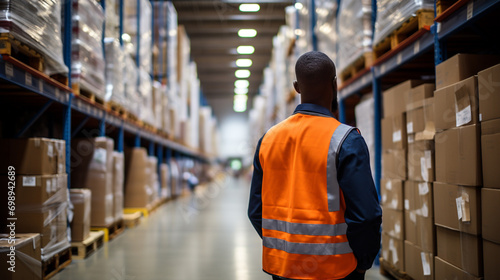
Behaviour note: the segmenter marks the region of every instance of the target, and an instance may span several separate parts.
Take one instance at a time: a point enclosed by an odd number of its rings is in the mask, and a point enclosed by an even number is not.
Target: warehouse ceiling
[[[191,42],[191,52],[192,58],[196,63],[203,93],[214,110],[218,119],[230,117],[240,113],[234,113],[232,103],[234,93],[235,71],[239,69],[236,65],[236,60],[240,58],[250,58],[253,62],[251,66],[243,69],[248,69],[252,72],[249,78],[248,106],[250,110],[252,97],[256,95],[263,80],[263,70],[270,62],[272,51],[272,38],[278,33],[280,26],[285,24],[285,7],[293,4],[294,0],[266,0],[262,1],[212,0],[201,1],[179,0],[174,0],[173,3],[177,11],[179,25],[184,25]],[[243,3],[259,3],[260,11],[247,13],[239,11],[239,5]],[[250,55],[239,55],[236,50],[239,45],[253,45],[256,51]],[[257,35],[253,38],[239,38],[238,29],[250,29],[256,29]]]

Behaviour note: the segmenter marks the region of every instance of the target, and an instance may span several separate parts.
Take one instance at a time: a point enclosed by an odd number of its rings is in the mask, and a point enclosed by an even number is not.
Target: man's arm
[[[263,137],[259,141],[257,145],[256,151],[254,156],[254,160],[253,164],[254,168],[251,185],[249,204],[248,211],[248,216],[252,224],[259,235],[262,239],[262,200],[261,193],[262,189],[263,171],[260,162],[259,157],[260,147]]]
[[[343,192],[346,205],[345,220],[348,226],[347,232],[347,236],[349,243],[358,262],[357,270],[366,270],[370,268],[380,248],[380,228],[382,217],[382,211],[380,206],[378,197],[371,173],[369,153],[365,141],[357,131],[352,131],[347,137],[343,143],[339,155],[338,178],[339,184]]]

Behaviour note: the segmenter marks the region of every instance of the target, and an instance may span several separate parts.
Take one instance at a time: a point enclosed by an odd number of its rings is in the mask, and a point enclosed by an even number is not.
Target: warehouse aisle
[[[243,179],[237,180],[229,177],[197,192],[198,197],[195,201],[190,197],[184,197],[168,203],[142,222],[139,227],[127,230],[120,236],[105,245],[100,250],[83,261],[75,261],[52,279],[57,280],[155,280],[159,279],[188,280],[252,280],[271,279],[261,269],[261,251],[260,240],[246,217],[249,183]],[[376,275],[378,271],[374,269],[366,279],[386,279]]]

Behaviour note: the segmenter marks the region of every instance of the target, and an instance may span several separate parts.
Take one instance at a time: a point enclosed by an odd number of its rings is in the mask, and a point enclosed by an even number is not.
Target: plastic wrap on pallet
[[[326,54],[337,64],[337,48],[338,36],[336,28],[336,12],[338,8],[338,0],[315,0],[316,14],[316,24],[314,32],[316,33],[317,37],[318,50]]]
[[[0,0],[0,33],[9,33],[22,43],[34,49],[44,57],[45,65],[44,72],[49,75],[60,73],[66,74],[68,70],[64,62],[63,57],[61,27],[61,0]]]
[[[80,88],[88,91],[103,99],[105,94],[105,66],[102,41],[102,29],[104,21],[104,13],[102,8],[99,3],[93,0],[72,0],[72,28],[73,32],[72,37],[72,84],[79,84]]]
[[[372,5],[370,0],[346,0],[341,1],[338,20],[338,72],[342,72],[347,67],[353,63],[363,55],[364,53],[372,51]]]
[[[139,112],[139,108],[141,100],[140,100],[137,88],[138,86],[139,71],[133,60],[130,56],[126,54],[124,62],[125,62],[123,70],[124,71],[123,75],[125,91],[125,103],[123,104],[125,108],[128,112],[133,114],[138,118]]]
[[[360,130],[367,145],[369,151],[370,159],[370,163],[372,174],[374,177],[375,157],[374,159],[375,151],[375,145],[374,122],[374,102],[373,95],[366,95],[362,101],[355,107],[356,127]]]
[[[150,124],[154,124],[154,116],[152,111],[153,103],[152,84],[152,80],[150,76],[146,70],[140,68],[139,73],[139,81],[138,90],[140,101],[140,110],[138,115],[139,119],[146,122]]]
[[[105,101],[112,101],[122,106],[126,103],[123,74],[124,60],[125,56],[118,40],[113,38],[105,38],[104,42],[105,46],[106,72],[105,70],[106,84]]]
[[[152,109],[154,122],[152,123],[156,128],[161,129],[163,128],[162,123],[163,125],[163,115],[165,114],[163,110],[163,99],[165,95],[166,97],[166,86],[157,81],[153,81],[153,88],[152,95],[153,93]]]
[[[118,5],[118,1],[116,0],[105,0],[105,36],[108,37],[112,38],[119,39],[120,34],[119,33],[119,24]]]
[[[178,42],[177,33],[178,26],[177,13],[174,6],[169,0],[167,3],[167,24],[168,28],[167,32],[168,36],[167,55],[167,77],[170,88],[171,87],[175,92],[177,89],[173,87],[177,85],[173,84],[177,81],[177,46]]]
[[[154,76],[160,79],[166,77],[167,61],[167,21],[168,7],[167,2],[154,2],[153,6],[154,10],[154,35],[153,58],[153,70]]]
[[[401,1],[379,0],[377,2],[377,19],[375,25],[374,46],[396,29],[404,22],[413,16],[418,10],[425,9],[434,10],[434,1],[430,0],[407,0]]]
[[[135,58],[139,54],[139,67],[146,69],[148,73],[152,71],[152,24],[151,20],[152,14],[152,10],[151,3],[146,0],[125,0],[124,15],[124,32],[130,36],[130,42],[133,46],[133,48],[127,48]],[[139,21],[138,23],[137,12],[139,12]],[[139,48],[139,52],[137,54],[137,47]],[[139,24],[139,32],[137,29]]]
[[[294,27],[295,31],[295,35],[297,36],[295,46],[297,52],[300,55],[306,52],[313,50],[312,36],[311,29],[311,17],[313,12],[313,8],[312,1],[314,0],[298,0],[297,3],[302,3],[302,8],[298,12],[298,24],[299,24],[298,28]]]

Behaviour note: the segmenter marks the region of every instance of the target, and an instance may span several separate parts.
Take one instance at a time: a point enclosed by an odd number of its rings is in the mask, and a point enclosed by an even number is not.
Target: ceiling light
[[[255,37],[257,35],[257,31],[254,29],[241,29],[238,31],[238,35],[239,37],[250,38]]]
[[[236,78],[248,78],[250,75],[251,74],[249,70],[236,70],[235,73]]]
[[[236,88],[234,89],[234,93],[237,95],[244,95],[248,94],[248,88],[244,87],[240,88]]]
[[[253,54],[255,50],[256,49],[252,46],[248,46],[242,45],[243,46],[238,46],[237,51],[238,54]]]
[[[249,81],[247,80],[236,80],[234,84],[236,88],[248,88],[249,86]]]
[[[234,102],[237,103],[246,103],[248,99],[248,96],[244,95],[235,95],[234,98]]]
[[[247,107],[247,104],[248,96],[244,95],[235,95],[234,97],[233,110],[236,112],[242,112],[246,111]]]
[[[252,60],[250,59],[237,59],[236,61],[236,65],[239,67],[250,67],[252,64]]]
[[[296,2],[295,5],[294,5],[297,10],[301,10],[303,8],[303,4],[299,2]]]
[[[238,104],[234,104],[233,106],[233,110],[236,112],[245,112],[247,108],[246,105],[247,104],[242,105]]]
[[[260,10],[260,5],[258,4],[242,4],[239,6],[239,10],[242,12],[256,12]]]

